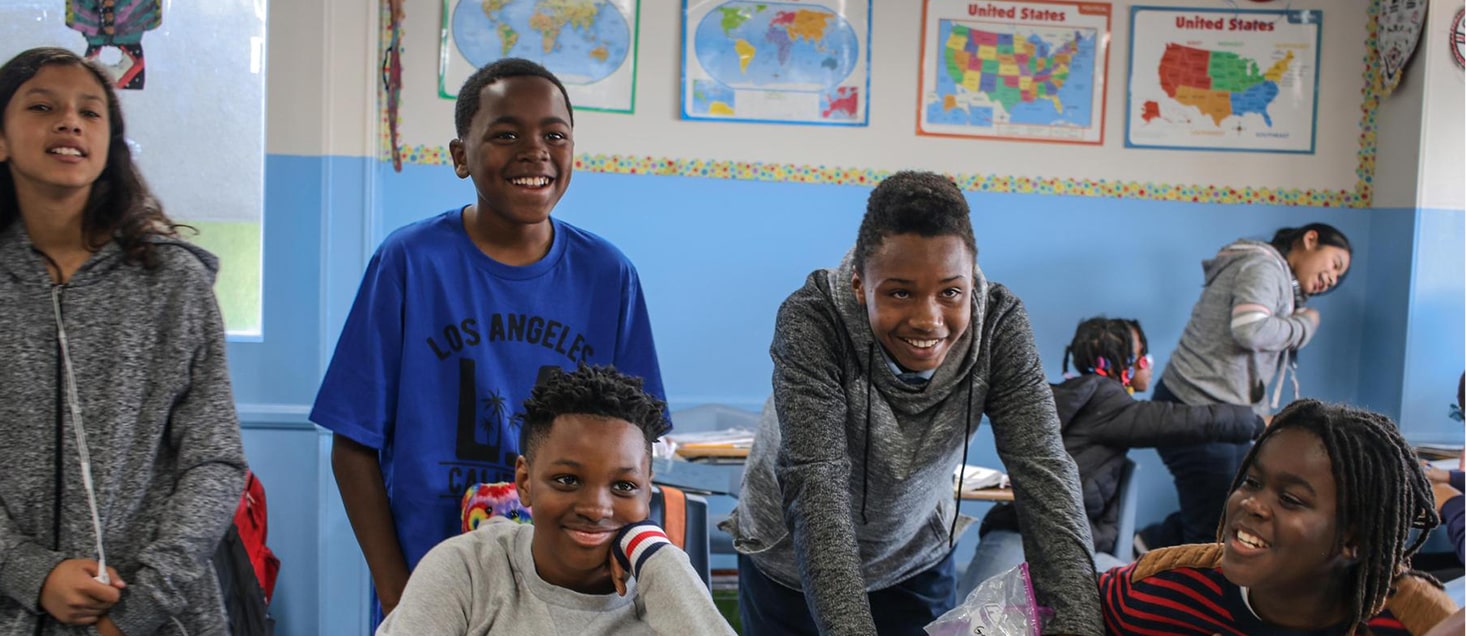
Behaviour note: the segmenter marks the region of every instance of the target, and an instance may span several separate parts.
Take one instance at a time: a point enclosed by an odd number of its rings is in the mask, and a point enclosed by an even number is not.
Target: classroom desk
[[[1008,488],[987,488],[985,489],[963,491],[960,495],[961,499],[967,501],[1013,502],[1015,500],[1013,490]]]
[[[697,461],[676,460],[664,458],[655,460],[653,467],[653,479],[655,483],[668,485],[695,492],[736,497],[739,492],[744,465],[740,460],[747,457],[749,449],[695,449],[691,451],[679,448],[677,454],[685,459],[692,455]],[[973,501],[1014,502],[1013,491],[1008,488],[989,488],[962,492],[961,500]]]

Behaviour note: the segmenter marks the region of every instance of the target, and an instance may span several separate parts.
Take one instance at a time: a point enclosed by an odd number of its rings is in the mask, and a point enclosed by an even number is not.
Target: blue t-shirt
[[[665,399],[643,294],[633,264],[607,240],[552,218],[554,237],[549,253],[538,262],[517,268],[494,261],[475,246],[463,227],[461,210],[455,210],[399,228],[382,243],[368,266],[311,413],[311,421],[378,451],[398,538],[410,569],[437,543],[459,532],[461,498],[468,487],[481,482],[512,481],[519,448],[516,418],[544,366],[573,370],[578,363],[611,364],[624,373],[644,378],[646,392]]]

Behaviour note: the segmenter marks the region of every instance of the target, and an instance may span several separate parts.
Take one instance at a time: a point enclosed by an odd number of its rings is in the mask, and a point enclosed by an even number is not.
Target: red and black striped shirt
[[[1215,564],[1221,550],[1206,550],[1209,546],[1185,546],[1180,548],[1199,558],[1178,558],[1176,553],[1171,554],[1172,566],[1157,570],[1154,563],[1148,565],[1145,560],[1103,573],[1099,580],[1101,603],[1107,634],[1119,636],[1341,636],[1349,632],[1346,624],[1315,630],[1299,630],[1272,625],[1258,618],[1244,601],[1241,588],[1227,580]],[[1388,608],[1367,622],[1368,636],[1413,636]]]

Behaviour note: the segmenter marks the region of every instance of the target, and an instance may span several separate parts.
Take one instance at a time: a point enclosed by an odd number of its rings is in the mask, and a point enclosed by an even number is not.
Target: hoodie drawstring
[[[960,442],[963,450],[959,471],[957,485],[954,495],[954,516],[949,534],[949,550],[955,546],[955,532],[960,515],[961,489],[965,479],[965,469],[969,451],[972,422],[971,414],[972,408],[972,390],[971,383],[969,381],[964,419],[965,427],[964,435]]]
[[[871,342],[868,348],[867,382],[865,424],[865,445],[863,455],[862,501],[861,512],[862,525],[868,525],[867,509],[869,488],[868,488],[870,468],[869,463],[871,441],[870,437],[871,431],[872,398],[873,372],[875,360],[875,343]]]

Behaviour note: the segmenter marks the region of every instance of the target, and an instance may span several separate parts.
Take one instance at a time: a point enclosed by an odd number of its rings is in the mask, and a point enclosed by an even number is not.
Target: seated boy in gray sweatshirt
[[[536,387],[524,404],[515,482],[522,505],[532,509],[534,526],[493,517],[472,532],[445,540],[428,552],[410,577],[399,605],[382,622],[376,635],[595,634],[734,634],[716,609],[704,584],[687,559],[648,518],[651,489],[651,445],[657,432],[664,429],[664,403],[643,392],[641,381],[609,368],[582,365],[573,373],[554,370]]]

